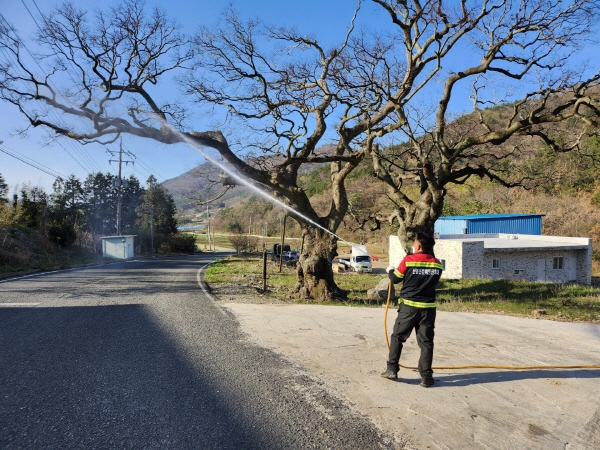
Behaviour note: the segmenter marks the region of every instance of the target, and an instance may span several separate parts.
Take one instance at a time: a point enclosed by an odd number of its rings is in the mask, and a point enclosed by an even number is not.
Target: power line
[[[156,176],[164,181],[166,177],[164,177],[157,172],[142,161],[140,157],[135,154],[130,149],[125,146],[124,146],[130,155],[137,159],[135,161],[142,165],[145,170],[150,174],[152,175],[156,175]]]
[[[38,5],[37,4],[36,0],[32,0],[38,11],[41,15],[43,15]]]
[[[0,147],[0,151],[34,168],[43,172],[56,178],[60,177],[67,178],[66,176],[47,167],[40,163],[34,162],[36,163],[29,162],[22,158],[13,154],[7,149]],[[25,158],[23,155],[19,155],[22,156]]]
[[[64,177],[64,175],[54,169],[51,168],[35,160],[24,155],[20,152],[10,148],[4,144],[0,141],[0,147],[2,147],[7,151],[18,156],[27,160],[46,169],[58,174]]]
[[[100,167],[84,148],[78,148],[72,140],[68,140],[69,144],[74,151],[77,152],[81,159],[86,161],[86,165],[93,170],[88,170],[88,172],[92,172],[96,170],[101,171]],[[42,34],[43,30],[26,4],[24,0],[20,0]],[[44,70],[39,63],[33,56],[23,41],[19,38],[17,34],[13,31],[19,41],[34,60],[44,74]],[[47,82],[54,87],[57,92],[60,92],[54,83],[49,78]],[[66,72],[73,83],[76,84],[70,71],[66,69]],[[43,14],[35,1],[34,3],[42,18]],[[64,99],[74,107],[73,103],[68,98],[63,96]],[[55,116],[55,120],[59,121],[61,119]],[[86,125],[84,121],[79,117],[83,124]],[[72,67],[72,63],[70,60],[69,62]]]
[[[134,167],[132,167],[131,170],[136,173],[140,176],[140,180],[138,181],[142,181],[145,179],[143,178],[148,178],[147,176],[139,171]]]
[[[79,149],[71,139],[67,141],[74,152],[76,152],[79,156],[80,160],[76,158],[64,147],[60,141],[57,141],[58,145],[73,159],[74,159],[83,170],[89,174],[97,170],[101,172],[102,170],[95,160],[89,155],[85,149]],[[18,35],[16,31],[12,29],[17,41],[20,43],[43,73],[45,74],[45,72],[38,61],[29,50],[23,40]],[[42,33],[43,31],[40,26],[23,0],[21,1],[33,20]],[[61,120],[52,108],[50,112],[57,124],[60,124]],[[60,91],[54,83],[46,77],[48,79],[48,83],[54,87],[55,91],[60,92]],[[10,29],[10,24],[1,12],[0,16]],[[7,59],[13,60],[12,54],[10,57],[3,51],[3,53]],[[15,67],[20,68],[18,60],[15,62]],[[74,83],[71,73],[67,70],[68,75]],[[69,99],[63,96],[67,102],[74,106]],[[85,126],[85,123],[79,116],[80,121],[81,119]]]

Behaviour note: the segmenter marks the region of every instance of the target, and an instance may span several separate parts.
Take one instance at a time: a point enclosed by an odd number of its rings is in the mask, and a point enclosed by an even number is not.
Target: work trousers
[[[387,364],[387,368],[394,372],[399,372],[399,361],[404,343],[409,337],[414,328],[416,332],[417,342],[421,350],[418,368],[421,375],[431,375],[433,372],[431,368],[432,366],[434,343],[434,332],[436,313],[436,308],[417,308],[401,304],[391,337],[389,356]]]

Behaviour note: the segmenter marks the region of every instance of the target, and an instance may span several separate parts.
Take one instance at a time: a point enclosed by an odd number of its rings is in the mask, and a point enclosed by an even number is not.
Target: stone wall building
[[[442,235],[436,238],[435,253],[436,257],[441,260],[445,268],[442,277],[452,279],[468,278],[491,279],[504,279],[561,283],[572,282],[591,285],[592,251],[591,239],[570,237],[497,233],[499,234],[472,234]],[[389,259],[391,265],[397,266],[405,254],[397,235],[389,237]]]

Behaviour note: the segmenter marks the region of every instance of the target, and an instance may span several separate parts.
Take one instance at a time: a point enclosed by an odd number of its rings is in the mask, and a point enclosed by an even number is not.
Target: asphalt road
[[[394,448],[392,440],[381,434],[369,420],[355,412],[306,371],[272,352],[250,342],[233,316],[216,305],[199,285],[200,269],[215,256],[201,256],[134,261],[54,273],[0,283],[0,449],[302,449],[306,448],[367,449]]]

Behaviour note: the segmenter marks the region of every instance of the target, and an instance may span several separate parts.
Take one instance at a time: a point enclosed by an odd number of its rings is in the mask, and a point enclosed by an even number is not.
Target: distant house
[[[451,234],[436,236],[435,255],[444,264],[443,278],[455,279],[466,278],[495,279],[506,279],[560,283],[573,282],[590,285],[592,266],[592,244],[590,238],[580,238],[526,234],[492,233],[482,233],[480,234]],[[397,235],[389,237],[389,262],[396,267],[405,255]]]
[[[525,234],[530,235],[542,235],[542,218],[545,214],[484,214],[482,215],[450,216],[443,216],[437,219],[434,231],[441,235],[496,233]]]

